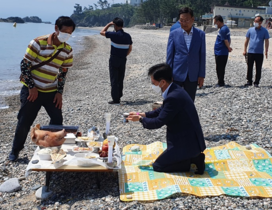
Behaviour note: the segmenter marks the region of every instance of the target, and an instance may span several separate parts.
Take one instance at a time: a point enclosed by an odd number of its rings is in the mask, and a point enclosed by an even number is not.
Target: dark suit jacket
[[[205,77],[206,56],[206,52],[205,33],[198,29],[193,27],[193,33],[191,42],[189,50],[188,49],[185,40],[182,27],[174,30],[170,33],[168,42],[167,51],[167,62],[173,70],[173,77],[174,81],[184,82],[188,74],[190,82],[194,82],[198,80],[198,77]]]
[[[156,129],[161,127],[165,125],[167,126],[167,151],[171,152],[172,156],[170,162],[174,162],[195,157],[200,153],[204,151],[206,147],[201,126],[199,120],[198,115],[196,109],[192,100],[185,90],[173,82],[170,88],[169,88],[167,96],[163,103],[162,107],[154,111],[149,112],[145,113],[146,117],[143,118],[142,123],[144,128],[151,129]]]

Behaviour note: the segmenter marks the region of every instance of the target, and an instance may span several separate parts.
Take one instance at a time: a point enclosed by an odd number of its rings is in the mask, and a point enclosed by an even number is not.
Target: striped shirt
[[[32,66],[38,65],[38,64],[47,60],[52,56],[60,49],[62,49],[58,56],[48,63],[38,68],[31,71],[31,76],[34,82],[35,87],[42,92],[52,92],[57,91],[58,82],[59,78],[57,77],[61,74],[60,70],[66,69],[72,67],[73,61],[73,51],[70,45],[66,43],[62,43],[58,46],[53,44],[52,40],[54,33],[49,35],[41,36],[31,41],[27,49],[25,54],[24,59],[31,62]],[[22,78],[21,81],[24,85],[28,86]]]
[[[183,30],[184,37],[187,47],[188,51],[189,50],[192,38],[193,34],[193,28],[192,26],[190,33],[188,34],[185,30],[181,29]]]

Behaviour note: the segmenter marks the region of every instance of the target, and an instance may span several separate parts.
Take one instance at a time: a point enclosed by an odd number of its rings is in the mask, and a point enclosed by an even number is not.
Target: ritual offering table
[[[121,167],[121,154],[117,142],[118,140],[115,136],[115,142],[114,147],[112,153],[112,160],[109,164],[105,145],[107,140],[104,140],[104,145],[102,141],[93,141],[83,137],[76,139],[76,143],[69,144],[65,143],[58,147],[53,147],[43,148],[37,147],[32,158],[27,167],[26,172],[26,177],[33,171],[42,171],[46,172],[46,181],[45,186],[49,189],[50,180],[52,172],[96,172],[96,179],[98,187],[100,187],[99,176],[99,172],[117,172]]]

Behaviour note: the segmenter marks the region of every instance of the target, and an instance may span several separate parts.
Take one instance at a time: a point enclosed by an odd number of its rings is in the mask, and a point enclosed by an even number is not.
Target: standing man
[[[55,21],[55,32],[51,34],[39,37],[31,41],[26,51],[24,58],[21,62],[21,73],[20,80],[23,85],[20,94],[21,107],[17,116],[18,121],[13,142],[12,150],[9,155],[9,160],[14,161],[18,158],[19,152],[23,149],[30,127],[34,121],[41,107],[44,107],[50,118],[50,124],[57,125],[62,125],[63,120],[62,113],[62,95],[68,68],[72,67],[73,61],[73,52],[71,46],[66,43],[75,28],[75,23],[69,17],[61,16]]]
[[[181,27],[172,31],[169,36],[168,44],[167,49],[167,62],[173,70],[173,76],[174,82],[183,87],[190,96],[193,101],[194,101],[197,88],[197,84],[201,88],[203,85],[205,76],[206,52],[205,33],[198,29],[193,27],[194,19],[193,12],[194,11],[187,7],[185,7],[180,9],[179,14]]]
[[[247,84],[246,82],[245,87],[252,86],[253,68],[254,63],[255,61],[256,69],[256,74],[254,84],[255,88],[259,86],[259,82],[261,78],[261,72],[263,60],[264,43],[265,41],[265,53],[266,59],[267,59],[269,44],[269,34],[266,28],[262,27],[263,17],[261,16],[256,16],[254,20],[254,27],[251,27],[248,31],[246,35],[246,40],[244,44],[244,50],[243,55],[245,56],[247,52],[248,43],[249,43],[247,66],[248,66],[247,71]]]
[[[174,24],[171,26],[170,31],[171,32],[176,29],[180,28],[181,26],[181,24],[178,18],[178,21]]]
[[[106,25],[100,33],[101,35],[111,39],[111,55],[109,61],[109,69],[111,85],[111,91],[112,101],[107,102],[110,104],[120,104],[120,100],[123,95],[123,82],[125,74],[126,62],[126,58],[130,53],[132,50],[132,41],[131,36],[127,33],[124,32],[123,27],[123,21],[122,19],[117,17],[111,22]],[[113,25],[114,26],[115,32],[107,32],[108,28]]]
[[[218,86],[220,87],[225,86],[224,78],[225,72],[225,68],[227,63],[229,51],[230,52],[233,50],[230,46],[230,31],[228,27],[223,23],[223,19],[221,15],[216,15],[214,18],[214,23],[215,27],[220,29],[215,43],[214,49],[216,66],[216,69],[218,81],[217,87]]]

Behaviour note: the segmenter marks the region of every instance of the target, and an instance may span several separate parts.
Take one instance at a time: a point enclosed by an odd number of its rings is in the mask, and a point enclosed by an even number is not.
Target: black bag
[[[43,62],[42,62],[39,64],[31,67],[30,71],[31,69],[31,71],[40,67],[50,62],[59,55],[59,53],[63,50],[61,49],[59,50],[57,51],[59,52],[57,52],[49,59]]]

